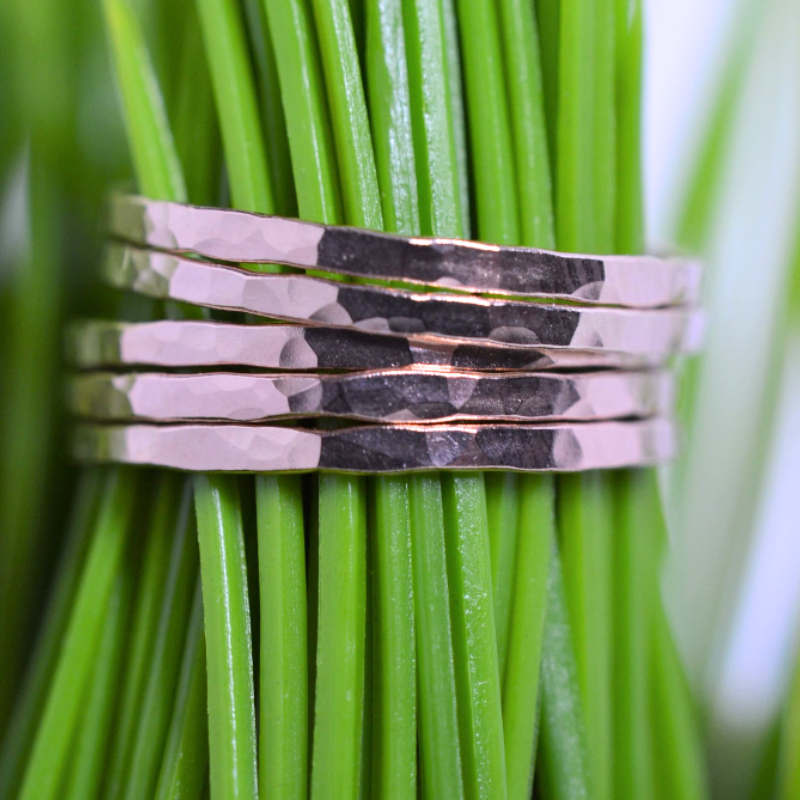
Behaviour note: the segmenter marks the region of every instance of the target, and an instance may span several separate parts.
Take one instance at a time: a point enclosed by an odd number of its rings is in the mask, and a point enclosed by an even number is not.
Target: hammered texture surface
[[[258,375],[223,373],[183,375],[157,373],[111,374],[96,373],[74,377],[70,383],[70,410],[77,416],[100,420],[146,420],[155,421],[206,420],[248,422],[320,416],[375,422],[514,421],[593,420],[656,416],[668,412],[672,404],[673,388],[671,376],[665,372],[637,373],[608,372],[574,375],[515,373],[506,375],[413,369],[375,371],[337,375]]]
[[[502,247],[461,240],[409,238],[350,228],[330,226],[239,211],[197,207],[118,194],[110,202],[110,233],[133,244],[189,253],[228,262],[276,263],[375,280],[389,280],[477,292],[547,298],[561,298],[583,303],[647,308],[696,303],[700,282],[699,263],[680,259],[661,259],[649,256],[598,256],[562,253],[522,247]]]
[[[77,425],[73,442],[74,457],[86,463],[120,463],[159,466],[189,471],[212,472],[293,472],[320,469],[339,472],[384,473],[436,470],[497,469],[519,471],[575,471],[653,465],[671,457],[675,451],[675,427],[663,418],[642,421],[544,425],[496,425],[366,426],[319,432],[292,427],[229,425]]]
[[[349,284],[301,275],[255,273],[242,269],[197,261],[172,254],[115,245],[109,248],[104,275],[115,287],[133,290],[156,298],[177,300],[205,307],[250,313],[272,318],[391,334],[443,337],[465,341],[537,347],[553,347],[622,352],[658,358],[693,349],[697,344],[699,313],[690,309],[639,310],[592,308],[479,298],[467,296],[415,293],[379,287]]]

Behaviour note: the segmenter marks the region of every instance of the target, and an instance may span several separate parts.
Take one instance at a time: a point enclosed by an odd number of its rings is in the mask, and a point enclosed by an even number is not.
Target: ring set
[[[697,349],[702,321],[696,306],[701,269],[695,261],[646,257],[595,257],[453,240],[408,238],[267,216],[117,196],[110,203],[110,244],[103,274],[109,285],[157,298],[250,315],[247,322],[171,320],[137,323],[87,321],[74,324],[68,333],[68,354],[78,371],[69,383],[69,409],[79,420],[73,450],[81,461],[134,463],[204,471],[302,471],[318,469],[364,473],[436,469],[506,469],[528,471],[564,471],[655,464],[674,454],[673,380],[667,365],[673,355]],[[258,272],[242,264],[281,264],[296,271]]]

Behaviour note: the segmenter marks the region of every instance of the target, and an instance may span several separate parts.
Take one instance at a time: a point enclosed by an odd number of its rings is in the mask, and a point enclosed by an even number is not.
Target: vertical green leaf
[[[539,676],[542,657],[549,563],[554,536],[553,479],[548,476],[524,476],[520,486],[518,534],[515,558],[517,565],[513,589],[511,626],[515,634],[510,638],[507,666],[505,674],[503,712],[509,800],[527,800],[531,797],[535,763],[537,714],[537,702],[539,698]]]
[[[362,482],[323,473],[320,478],[318,634],[314,741],[311,780],[311,798],[331,797],[358,799],[361,756],[365,644],[366,588],[366,511]]]
[[[244,542],[237,484],[230,476],[201,476],[195,478],[195,494],[205,621],[207,660],[210,771],[212,795],[216,797],[254,798],[258,796],[252,649]]]
[[[81,703],[90,680],[93,666],[85,653],[96,652],[102,634],[104,616],[122,563],[132,517],[138,481],[136,471],[116,470],[108,472],[103,500],[67,631],[64,638],[58,663],[19,795],[20,800],[47,800],[58,797],[74,735],[81,712]]]
[[[208,779],[208,735],[205,642],[203,628],[202,588],[199,576],[195,587],[191,614],[184,644],[182,660],[168,736],[165,743],[159,779],[154,796],[157,800],[194,800],[199,797]]]
[[[277,479],[268,475],[256,478],[261,635],[259,764],[259,789],[261,796],[285,800],[306,800],[308,785],[308,672],[307,657],[305,547],[300,477]]]
[[[459,741],[454,660],[445,547],[444,514],[441,485],[439,478],[423,475],[411,475],[409,479],[410,509],[419,689],[419,715],[420,766],[422,797],[426,800],[443,797],[458,799],[464,797]]]
[[[196,0],[212,82],[225,154],[225,158],[233,202],[237,208],[270,214],[274,206],[259,115],[254,81],[248,55],[240,6],[231,0]]]

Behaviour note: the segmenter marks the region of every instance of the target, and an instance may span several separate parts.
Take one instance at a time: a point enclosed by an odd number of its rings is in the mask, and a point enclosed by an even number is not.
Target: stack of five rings
[[[669,366],[674,357],[698,349],[702,320],[697,304],[701,269],[696,261],[645,256],[589,256],[449,239],[411,238],[236,211],[203,208],[118,194],[110,201],[110,243],[102,275],[110,285],[170,303],[180,317],[150,322],[81,321],[70,327],[67,350],[78,372],[69,380],[69,407],[77,418],[73,451],[80,461],[142,464],[195,471],[286,472],[321,470],[358,473],[383,473],[441,469],[495,469],[525,471],[572,471],[658,464],[675,454],[674,379]],[[203,315],[189,313],[186,306],[208,309]]]

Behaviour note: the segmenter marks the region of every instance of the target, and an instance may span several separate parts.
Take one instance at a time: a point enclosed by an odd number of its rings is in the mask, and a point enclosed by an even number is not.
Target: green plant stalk
[[[596,797],[591,775],[590,760],[583,717],[568,609],[566,604],[565,587],[557,548],[553,542],[551,546],[551,560],[547,582],[547,608],[542,649],[543,655],[541,667],[542,694],[538,772],[541,784],[541,794],[549,800],[567,800]]]
[[[366,7],[367,42],[366,53],[366,78],[370,118],[382,212],[385,230],[406,235],[419,235],[420,220],[410,102],[410,92],[401,1],[397,0],[368,0]]]
[[[155,800],[193,800],[200,797],[203,787],[207,784],[208,764],[208,738],[206,674],[203,623],[202,586],[198,575],[194,592],[193,604],[185,641],[180,672],[169,731],[165,744],[159,778],[154,796]]]
[[[485,476],[487,509],[487,515],[491,523],[489,527],[495,626],[497,638],[498,670],[502,683],[506,672],[506,665],[509,643],[514,585],[514,577],[517,567],[517,548],[519,497],[519,477],[512,473],[490,473]]]
[[[94,677],[89,688],[76,742],[73,746],[71,757],[72,766],[65,790],[61,795],[66,800],[81,800],[98,796],[106,764],[105,759],[116,706],[116,700],[131,608],[133,581],[131,572],[123,568],[117,576],[110,600],[103,631],[93,665]]]
[[[618,508],[614,547],[614,654],[613,677],[614,737],[614,798],[640,798],[651,789],[651,756],[649,744],[648,697],[648,657],[650,640],[648,632],[653,612],[649,582],[653,571],[648,568],[651,555],[651,544],[648,539],[658,521],[655,515],[659,511],[647,482],[655,484],[656,475],[643,470],[625,470],[617,474]]]
[[[363,486],[360,482],[322,473],[320,477],[318,633],[314,739],[311,781],[311,797],[357,798],[359,794],[364,678],[366,594],[366,513]]]
[[[560,25],[560,0],[535,0],[535,6],[537,25],[540,36],[540,47],[542,83],[549,158],[554,184],[557,179],[557,166],[556,147],[558,128],[559,94]]]
[[[34,744],[27,766],[19,796],[20,800],[49,800],[58,796],[74,735],[81,712],[81,702],[90,680],[93,666],[86,654],[96,652],[103,629],[103,621],[116,578],[122,565],[139,477],[132,471],[115,469],[108,472],[103,499],[69,624],[62,645],[58,663]]]
[[[259,0],[245,0],[244,5],[250,42],[258,80],[258,95],[267,160],[273,194],[275,213],[284,216],[297,216],[297,203],[292,174],[285,117],[281,101],[275,51],[267,26],[265,5]]]
[[[516,184],[520,221],[520,244],[548,249],[555,247],[551,173],[548,155],[542,72],[540,60],[539,34],[532,4],[519,0],[503,0],[499,5],[505,72],[505,83],[508,92],[516,177]]]
[[[509,661],[504,665],[502,659],[504,734],[509,799],[525,800],[530,796],[535,764],[537,705],[539,690],[539,668],[545,611],[545,594],[555,499],[554,481],[535,477],[518,479],[509,477],[503,482],[517,485],[517,499],[516,530],[505,539],[516,543],[511,559],[512,573],[501,576],[507,587],[494,586],[496,598],[513,587],[514,594],[509,606],[512,621],[508,642]],[[506,0],[499,5],[505,69],[517,178],[517,198],[519,207],[521,244],[549,248],[555,245],[552,192],[537,25],[532,5],[518,0]],[[487,476],[487,491],[496,478]],[[490,519],[497,524],[498,518],[491,514]]]
[[[210,79],[198,14],[192,3],[185,9],[186,19],[181,49],[180,74],[177,83],[180,87],[180,92],[176,100],[174,118],[172,122],[176,150],[185,175],[188,198],[195,204],[213,206],[218,200],[221,179],[220,160],[220,137],[214,105],[213,90]]]
[[[708,796],[708,782],[703,756],[703,744],[701,740],[688,684],[683,673],[680,657],[673,641],[665,611],[659,603],[654,610],[654,625],[651,633],[653,644],[651,657],[652,675],[650,690],[653,728],[655,732],[653,750],[656,792],[664,800],[705,800]]]
[[[125,0],[102,0],[106,23],[116,70],[117,82],[120,90],[128,140],[139,189],[143,194],[154,199],[167,199],[185,202],[187,198],[185,186],[162,99],[153,69],[136,20]]]
[[[124,799],[129,800],[152,797],[158,777],[164,742],[167,737],[185,636],[191,610],[192,596],[198,573],[198,554],[193,521],[190,484],[184,481],[176,524],[171,530],[171,551],[168,558],[168,572],[159,615],[159,622],[151,655],[148,678],[142,697],[137,731],[131,754],[130,765],[125,784]]]
[[[222,138],[229,183],[234,206],[240,209],[270,214],[274,205],[259,114],[254,80],[249,61],[244,29],[239,5],[229,0],[196,0],[198,9]]]
[[[258,792],[252,651],[244,544],[237,484],[231,476],[202,476],[195,477],[195,499],[199,540],[207,657],[210,772],[212,796],[230,798],[257,798]]]
[[[300,217],[312,221],[334,223],[342,221],[341,203],[333,141],[324,92],[324,85],[311,12],[305,0],[269,0],[265,5],[271,37],[275,50],[292,163],[292,167]]]
[[[260,796],[286,800],[304,800],[307,796],[308,776],[308,670],[305,547],[301,485],[299,476],[278,480],[268,476],[256,477],[261,633],[259,776]]]
[[[581,693],[592,760],[593,776],[598,797],[608,797],[611,789],[612,740],[611,735],[612,628],[611,581],[614,518],[609,507],[609,481],[607,475],[596,473],[565,475],[558,478],[558,523],[561,536],[560,548]]]
[[[154,509],[146,539],[133,610],[129,643],[123,668],[124,674],[119,693],[117,717],[109,755],[105,787],[106,796],[111,800],[122,797],[124,793],[152,655],[155,644],[168,571],[171,538],[175,530],[177,502],[180,490],[180,480],[175,474],[163,473],[159,478],[154,500]]]
[[[372,516],[372,549],[368,556],[372,566],[370,593],[375,610],[372,615],[372,646],[367,652],[374,657],[372,680],[372,743],[368,742],[365,725],[365,746],[370,753],[371,780],[361,788],[385,800],[413,800],[417,795],[417,699],[413,575],[408,481],[402,477],[376,478],[371,481]],[[366,79],[377,173],[385,230],[410,235],[419,234],[420,224],[402,7],[398,0],[368,0],[365,9],[366,39]]]
[[[469,238],[472,230],[470,215],[470,182],[466,124],[466,115],[463,98],[464,94],[462,77],[461,54],[455,5],[455,0],[442,0],[441,9],[446,60],[446,76],[450,116],[451,132],[451,144],[455,157],[455,180],[458,193],[459,213],[462,219],[463,236]]]
[[[514,150],[512,145],[510,120],[505,88],[504,67],[497,17],[494,5],[487,0],[457,0],[470,139],[471,161],[477,209],[477,234],[481,240],[499,244],[517,244],[520,238],[519,211],[515,190],[516,184]]]
[[[460,177],[462,158],[459,154],[457,122],[459,99],[451,93],[450,62],[453,58],[453,35],[447,35],[448,23],[441,4],[435,0],[413,0],[403,5],[412,128],[417,169],[421,233],[427,236],[433,235],[462,237],[465,233],[465,209],[461,206],[464,193]]]
[[[0,663],[0,735],[4,735],[30,648],[30,634],[37,610],[36,593],[40,581],[41,547],[47,547],[43,518],[50,501],[42,494],[49,460],[53,455],[49,450],[55,412],[54,399],[58,395],[56,383],[58,352],[53,343],[59,339],[61,278],[60,273],[60,233],[51,223],[59,207],[59,191],[34,128],[28,149],[26,210],[28,219],[28,252],[20,256],[11,289],[11,336],[7,351],[9,378],[5,387],[0,434],[3,444],[0,454],[0,609],[0,641],[5,642],[6,652]]]
[[[448,592],[443,503],[441,485],[437,478],[425,475],[413,475],[408,478],[409,485],[410,511],[418,671],[421,796],[427,800],[443,797],[457,799],[464,797],[459,740],[455,673]]]
[[[0,753],[0,797],[16,797],[24,768],[46,701],[51,679],[57,664],[61,642],[67,626],[100,503],[103,480],[100,470],[90,470],[85,473],[79,483],[69,526],[59,564],[31,660]]]
[[[619,143],[616,170],[617,203],[615,245],[617,253],[634,254],[643,253],[645,249],[642,149],[643,17],[642,0],[616,0],[616,114]]]
[[[510,638],[503,699],[503,719],[508,791],[509,800],[526,800],[531,797],[535,764],[537,709],[547,593],[548,571],[552,544],[555,539],[553,497],[554,493],[553,480],[548,476],[525,476],[520,484],[519,529],[515,558],[517,566],[513,589],[511,626],[516,633]]]
[[[373,585],[376,607],[373,653],[376,659],[374,682],[375,689],[374,704],[375,716],[371,790],[373,796],[389,800],[411,800],[417,796],[417,700],[414,605],[410,518],[410,503],[408,483],[404,477],[392,477],[373,481],[374,565]]]
[[[507,794],[501,691],[497,660],[497,641],[494,623],[488,524],[483,474],[477,473],[468,475],[443,474],[441,479],[444,508],[446,546],[453,626],[453,636],[459,721],[466,796],[476,798],[505,798]]]
[[[344,206],[344,217],[348,224],[378,230],[383,228],[380,198],[369,122],[349,6],[347,0],[312,0],[328,101]]]
[[[544,93],[556,96],[555,180],[554,184],[556,243],[560,251],[609,252],[614,248],[615,173],[616,169],[614,71],[614,6],[594,0],[581,0],[575,3],[561,4],[558,15],[559,26],[557,88],[550,88]],[[613,518],[611,488],[607,475],[562,477],[557,482],[560,539],[563,555],[563,574],[570,617],[574,626],[574,646],[592,768],[593,787],[600,800],[610,797],[611,720],[610,687],[609,607],[611,587],[610,564],[610,522]],[[582,509],[584,495],[593,497],[592,509]]]

